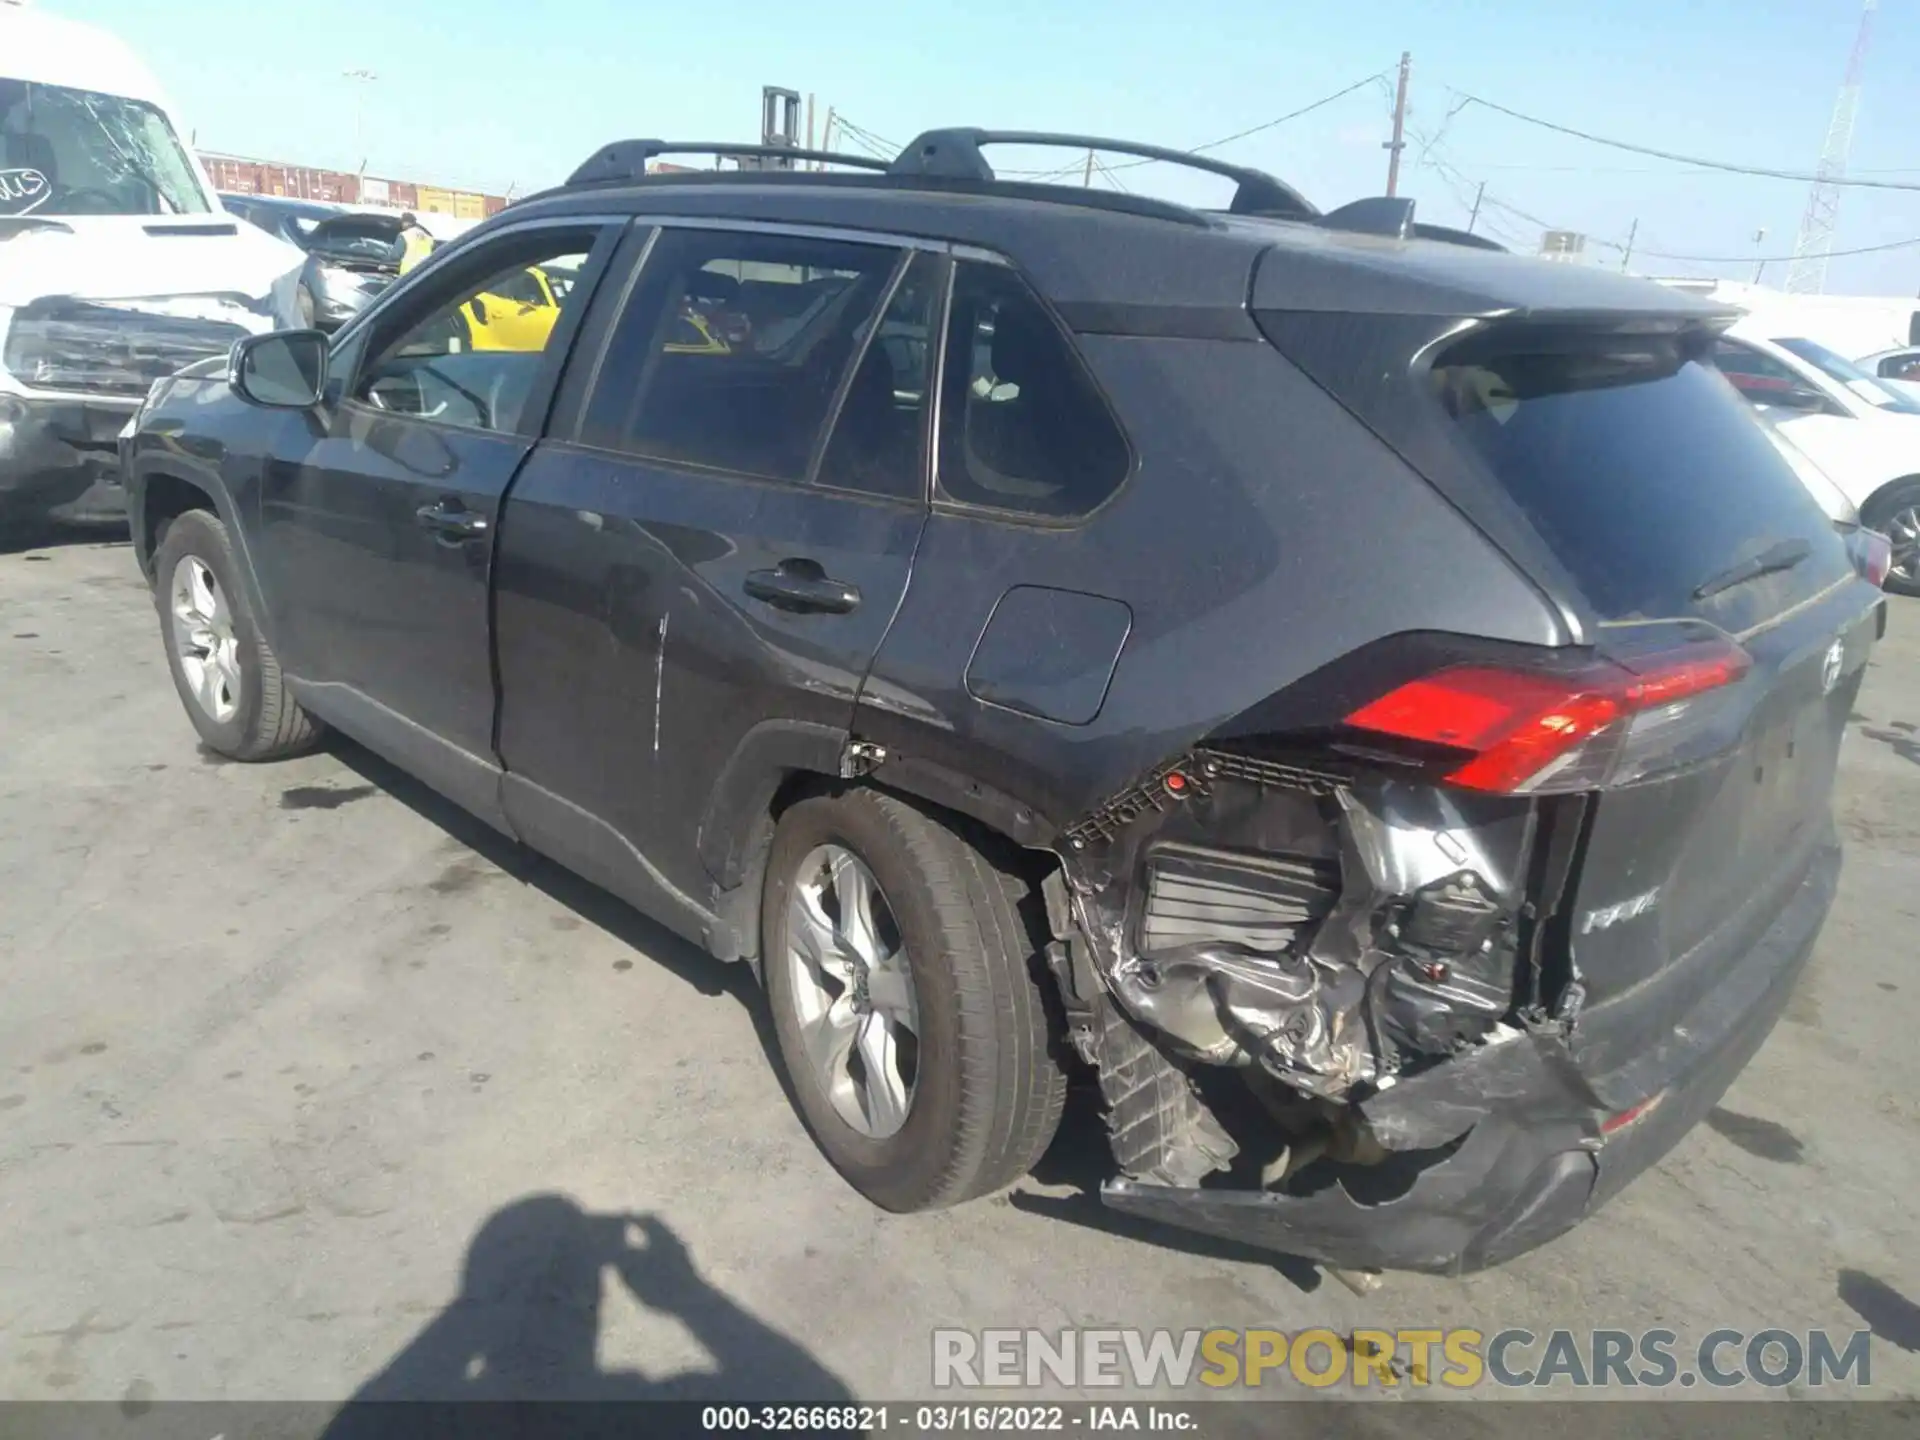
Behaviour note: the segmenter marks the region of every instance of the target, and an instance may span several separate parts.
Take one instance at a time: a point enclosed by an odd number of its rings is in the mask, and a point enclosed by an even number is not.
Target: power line
[[[1755,254],[1719,256],[1699,256],[1675,254],[1637,248],[1637,252],[1645,257],[1699,264],[1742,264],[1790,262],[1794,257],[1790,254],[1764,256]],[[1920,236],[1875,245],[1830,251],[1833,258],[1885,252],[1920,245]],[[1598,244],[1610,249],[1619,250],[1624,248],[1615,242],[1597,239]]]
[[[1367,76],[1295,110],[1214,140],[1190,147],[1187,153],[1203,153],[1277,127],[1327,106],[1369,85],[1386,81],[1389,72],[1382,71]],[[870,152],[890,161],[901,149],[876,133],[851,121],[836,110],[835,123]],[[1061,178],[1079,171],[1084,162],[1078,159],[1070,164],[1052,169],[995,169],[998,175],[1038,180]],[[1111,177],[1112,172],[1165,162],[1143,157],[1113,164],[1097,163],[1101,171]],[[875,145],[891,149],[893,154],[880,154]]]
[[[1292,121],[1335,102],[1369,85],[1386,80],[1388,72],[1383,70],[1356,81],[1303,107],[1213,141],[1191,147],[1188,153],[1199,153],[1211,150]],[[1160,162],[1150,159],[1138,159],[1114,165],[1110,169],[1127,169]]]
[[[1604,146],[1682,164],[1746,175],[1813,183],[1819,178],[1814,172],[1788,170],[1718,161],[1613,139],[1523,113],[1478,96],[1456,91],[1462,98],[1464,105],[1476,105],[1534,126]],[[1849,187],[1901,191],[1920,191],[1920,183],[1849,178],[1831,182]]]

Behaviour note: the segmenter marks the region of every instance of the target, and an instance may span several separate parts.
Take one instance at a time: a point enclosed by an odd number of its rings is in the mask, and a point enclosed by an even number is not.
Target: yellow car
[[[515,273],[498,283],[496,288],[474,296],[463,308],[472,350],[535,352],[544,350],[560,314],[563,292],[545,270],[537,266]]]

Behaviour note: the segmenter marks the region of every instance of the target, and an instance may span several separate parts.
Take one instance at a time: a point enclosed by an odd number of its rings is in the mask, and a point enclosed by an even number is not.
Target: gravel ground
[[[1709,1122],[1590,1224],[1498,1272],[1453,1281],[1397,1276],[1364,1298],[1303,1265],[1127,1226],[1088,1197],[1102,1162],[1097,1119],[1082,1107],[1038,1172],[1009,1195],[933,1216],[879,1214],[837,1179],[801,1131],[769,1063],[767,1026],[744,971],[716,966],[629,909],[511,846],[354,745],[273,767],[226,764],[200,750],[167,679],[150,602],[126,545],[80,538],[0,554],[0,1227],[0,1399],[340,1398],[355,1393],[925,1397],[933,1327],[1503,1326],[1874,1330],[1873,1393],[1920,1394],[1920,1252],[1910,1243],[1920,1176],[1920,989],[1912,940],[1920,913],[1920,602],[1899,601],[1847,738],[1836,804],[1850,847],[1838,905],[1787,1018]]]

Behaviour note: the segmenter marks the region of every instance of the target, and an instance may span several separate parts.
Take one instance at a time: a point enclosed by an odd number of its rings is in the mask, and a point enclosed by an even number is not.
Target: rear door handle
[[[817,562],[807,559],[787,559],[774,568],[748,572],[743,585],[746,595],[789,612],[844,614],[857,609],[862,597],[858,586],[828,577]]]
[[[443,499],[435,503],[418,508],[415,513],[417,523],[446,539],[458,541],[484,536],[489,528],[489,520],[485,514],[467,509],[452,499]]]

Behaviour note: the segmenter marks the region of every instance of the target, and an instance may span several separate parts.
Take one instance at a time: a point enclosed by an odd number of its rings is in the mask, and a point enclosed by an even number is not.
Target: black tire
[[[1053,1054],[1037,944],[1016,908],[1025,886],[954,829],[893,795],[857,789],[800,801],[783,814],[772,845],[763,897],[763,972],[782,1060],[801,1119],[830,1162],[859,1191],[887,1211],[908,1212],[953,1205],[999,1190],[1030,1170],[1054,1137],[1065,1098],[1066,1076]],[[837,1114],[803,1048],[786,950],[788,899],[805,857],[823,843],[843,846],[866,863],[894,916],[917,995],[919,1039],[916,1084],[903,1128],[881,1140],[862,1134]]]
[[[1906,511],[1920,507],[1920,477],[1897,482],[1883,493],[1874,497],[1862,511],[1862,521],[1869,528],[1891,535],[1895,517]],[[1895,572],[1890,572],[1884,586],[1887,591],[1908,596],[1920,596],[1920,562],[1909,562],[1914,571],[1906,578]]]
[[[215,514],[192,509],[171,520],[165,527],[154,558],[155,600],[169,670],[185,711],[209,748],[236,760],[263,761],[289,757],[314,748],[324,730],[285,690],[278,662],[260,632],[245,593],[226,527]],[[192,556],[206,566],[230,612],[240,684],[232,716],[220,721],[196,698],[174,636],[171,606],[174,576],[182,561]]]

